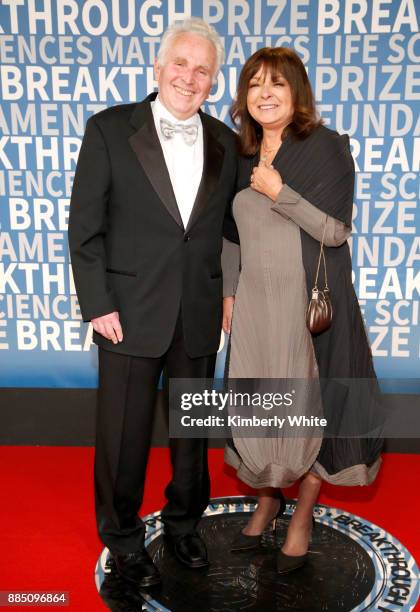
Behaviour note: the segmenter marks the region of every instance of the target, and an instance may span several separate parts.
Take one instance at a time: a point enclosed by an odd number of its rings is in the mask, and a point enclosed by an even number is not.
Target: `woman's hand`
[[[222,328],[225,333],[230,334],[231,329],[232,315],[233,311],[233,307],[235,300],[235,296],[233,296],[223,298],[223,309]]]
[[[283,186],[283,183],[279,172],[272,167],[274,166],[267,166],[264,162],[260,161],[258,166],[253,168],[250,181],[250,187],[256,191],[265,195],[274,201],[275,201],[279,193]]]

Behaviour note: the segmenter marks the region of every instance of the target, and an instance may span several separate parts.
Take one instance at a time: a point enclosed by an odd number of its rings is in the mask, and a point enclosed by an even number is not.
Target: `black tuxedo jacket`
[[[103,348],[125,354],[147,357],[160,357],[170,344],[179,312],[181,307],[186,349],[191,358],[216,353],[220,339],[222,302],[222,277],[220,261],[223,219],[235,192],[237,165],[236,136],[225,124],[200,112],[204,138],[204,165],[202,178],[188,225],[185,229],[177,205],[155,126],[150,103],[157,94],[152,94],[141,103],[116,106],[99,113],[88,120],[76,170],[71,201],[69,224],[69,241],[75,284],[84,321],[118,310],[124,336],[123,342],[116,345],[94,332],[94,341]]]

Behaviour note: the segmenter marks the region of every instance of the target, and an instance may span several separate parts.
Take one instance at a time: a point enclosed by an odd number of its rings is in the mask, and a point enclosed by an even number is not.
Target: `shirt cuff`
[[[295,204],[301,199],[301,195],[286,184],[284,184],[278,195],[274,203],[285,204]]]
[[[224,274],[223,277],[223,297],[228,297],[235,296],[237,289],[238,282],[239,278],[239,274],[238,277],[236,277],[228,276]]]
[[[240,246],[224,238],[223,239],[223,247],[221,257],[221,262],[223,274],[223,297],[235,296],[240,273]]]
[[[286,205],[294,205],[298,203],[301,199],[301,195],[286,184],[283,184],[283,186],[274,202],[271,207],[272,210],[280,214],[284,217],[288,219],[290,218],[286,211],[284,207]]]

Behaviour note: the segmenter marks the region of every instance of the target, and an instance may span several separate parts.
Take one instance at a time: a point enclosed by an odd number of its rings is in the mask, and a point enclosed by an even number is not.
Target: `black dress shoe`
[[[159,572],[146,550],[143,549],[136,552],[123,554],[111,553],[117,571],[120,576],[131,583],[133,583],[142,588],[153,586],[159,584],[161,580]]]
[[[170,542],[173,551],[178,561],[189,568],[192,569],[207,567],[209,565],[206,546],[204,542],[196,532],[191,534],[187,534],[173,538],[167,536],[166,539]]]

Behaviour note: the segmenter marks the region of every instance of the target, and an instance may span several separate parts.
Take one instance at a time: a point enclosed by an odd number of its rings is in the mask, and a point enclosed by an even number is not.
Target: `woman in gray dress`
[[[286,48],[263,48],[248,59],[240,75],[237,97],[232,108],[232,118],[238,126],[241,158],[237,195],[233,203],[231,221],[226,224],[222,261],[224,280],[224,330],[231,334],[227,370],[229,379],[271,379],[366,378],[375,380],[371,355],[360,311],[351,280],[351,262],[347,239],[350,235],[354,179],[354,166],[347,137],[325,128],[317,117],[311,88],[304,66],[295,52]],[[379,470],[381,442],[374,439],[323,439],[318,435],[295,438],[282,435],[266,438],[247,438],[233,433],[233,445],[227,446],[225,460],[237,470],[238,477],[258,491],[258,505],[249,522],[232,544],[232,550],[244,550],[257,546],[264,528],[284,507],[280,488],[300,480],[298,501],[283,545],[277,556],[278,573],[293,571],[305,563],[312,526],[312,512],[323,480],[340,485],[370,484]],[[331,328],[313,337],[305,324],[308,297],[313,286],[322,235],[324,239],[326,263],[334,313]],[[328,399],[320,392],[304,396],[301,412],[312,415],[328,411]],[[347,410],[344,399],[338,407],[334,404],[334,416]]]

